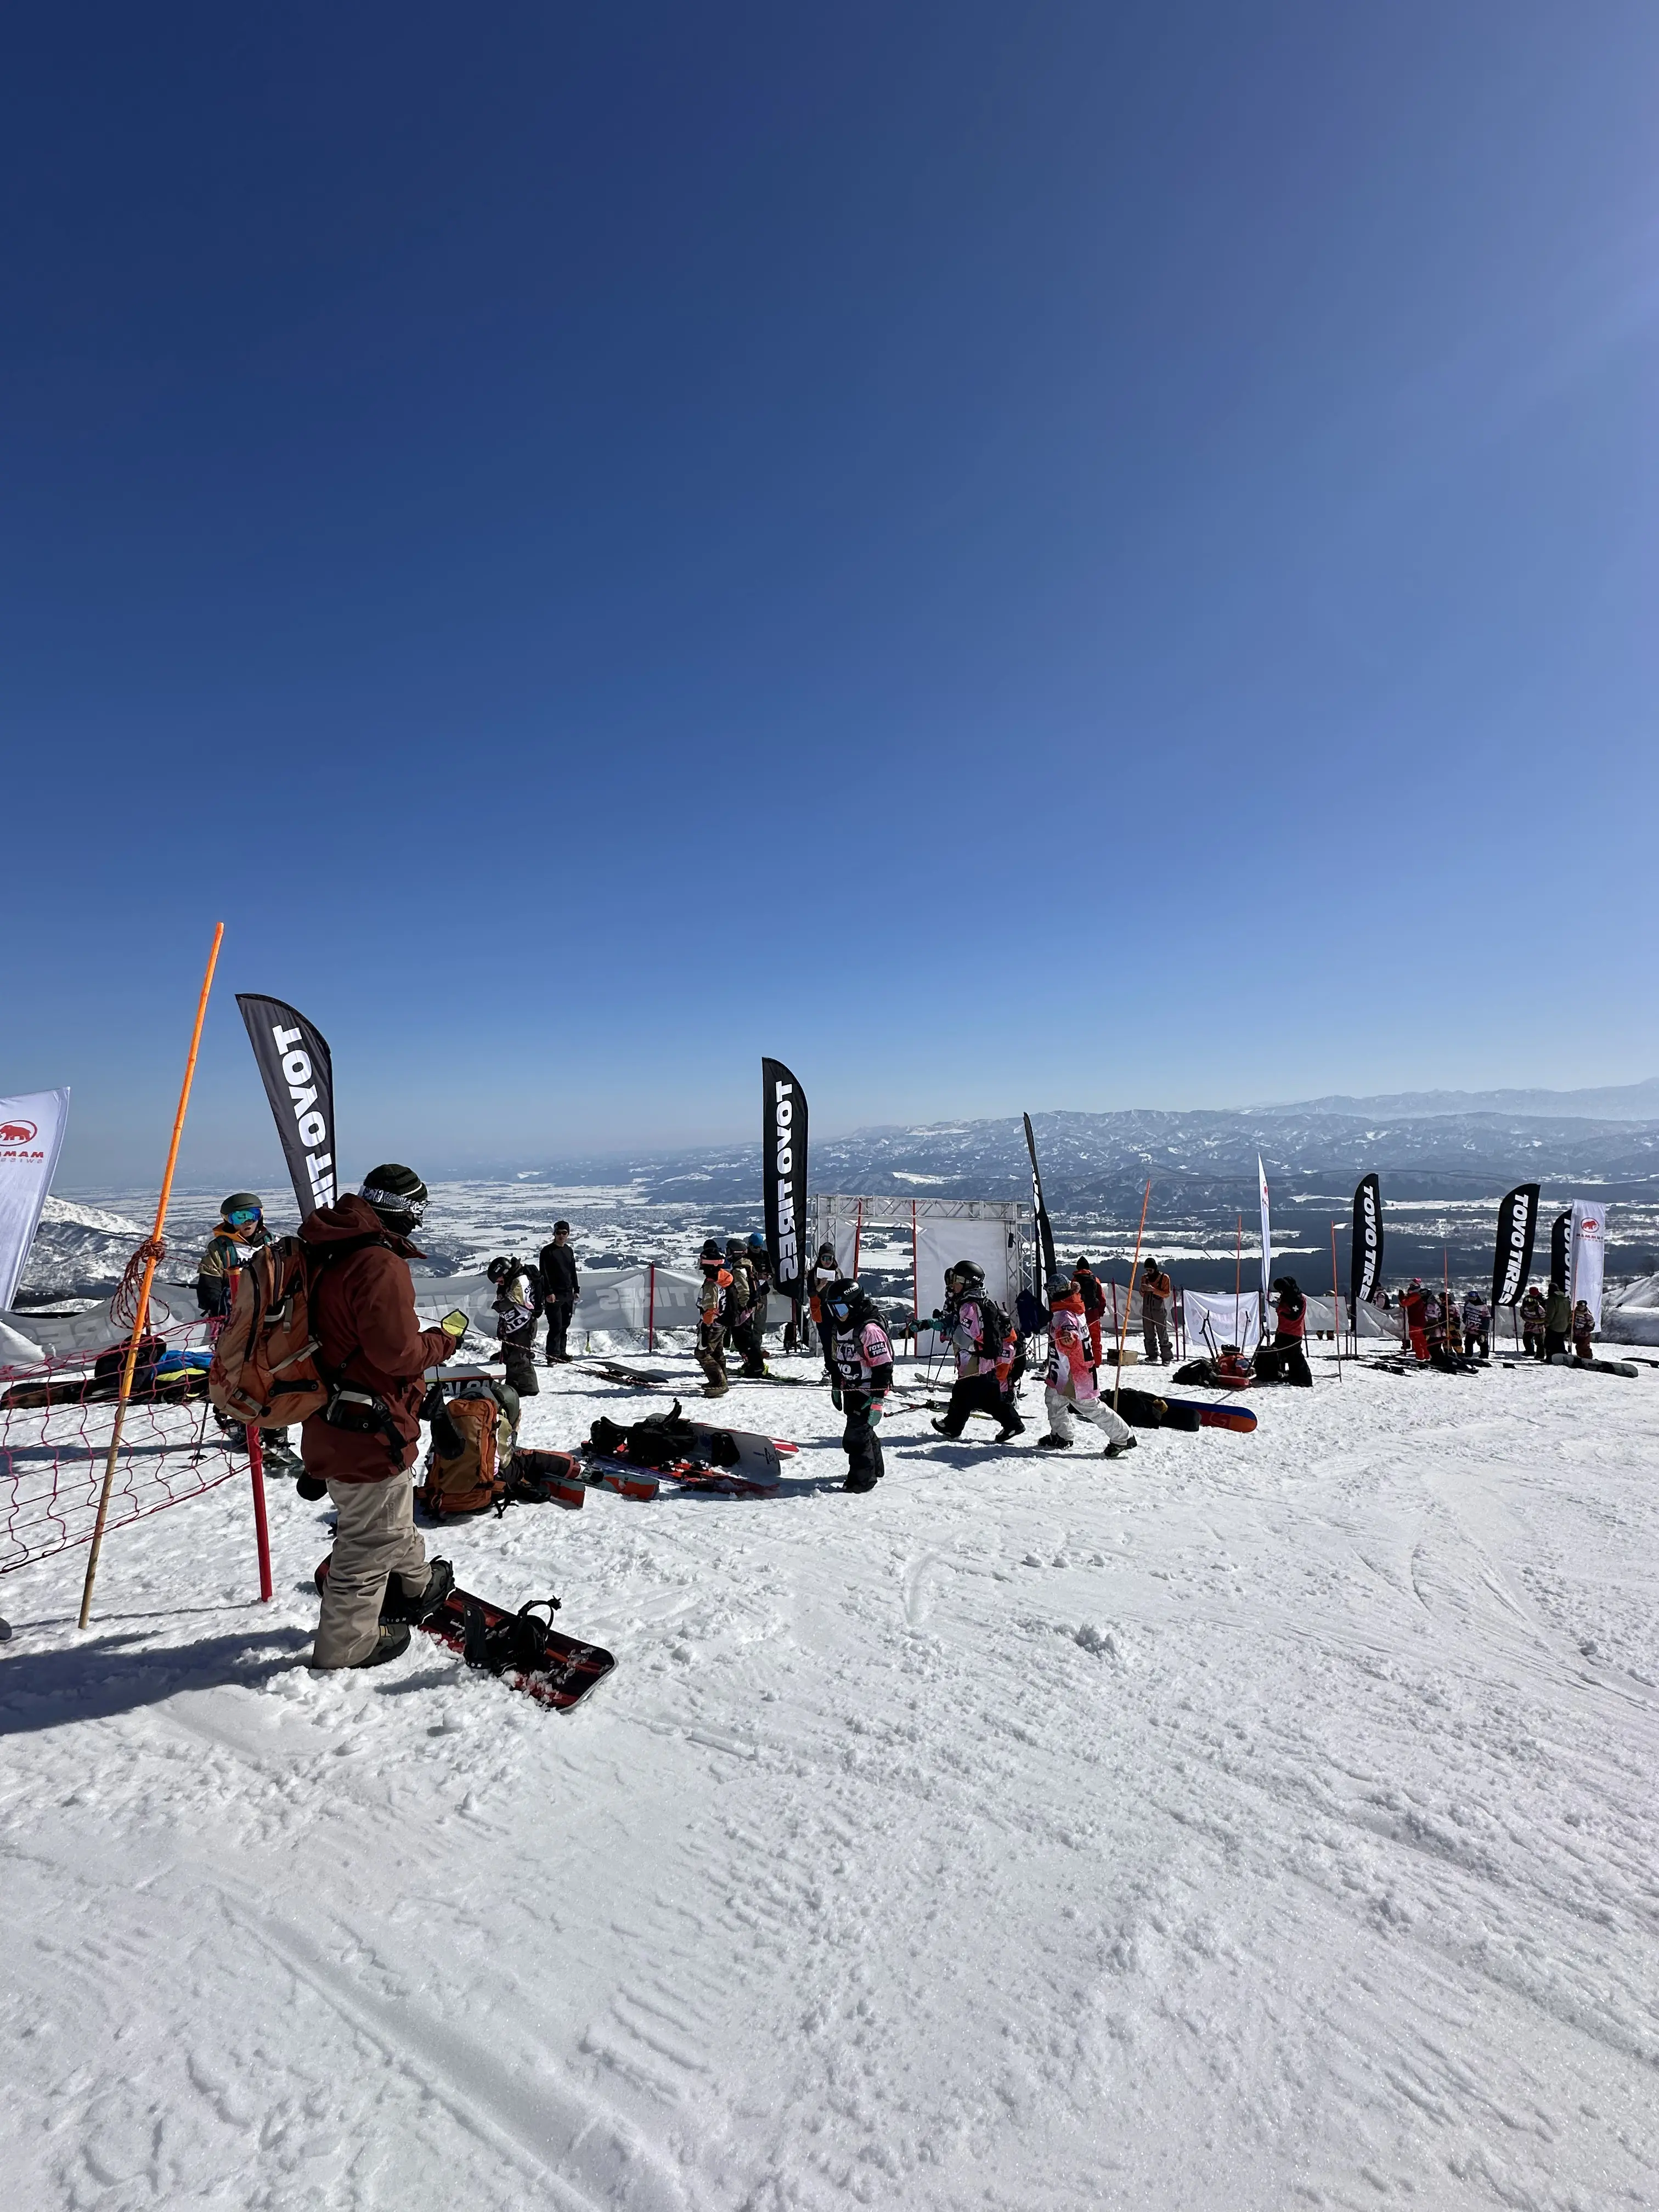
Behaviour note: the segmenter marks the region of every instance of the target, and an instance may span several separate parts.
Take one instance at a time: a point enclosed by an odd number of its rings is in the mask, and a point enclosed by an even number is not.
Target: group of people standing
[[[728,1342],[741,1358],[741,1376],[752,1380],[767,1375],[763,1339],[768,1324],[769,1293],[773,1286],[771,1258],[764,1235],[756,1231],[745,1240],[737,1237],[727,1238],[724,1247],[713,1236],[704,1242],[698,1259],[702,1279],[698,1293],[698,1322],[695,1356],[706,1377],[702,1395],[711,1398],[722,1396],[730,1386],[725,1352]]]
[[[526,1263],[513,1256],[499,1256],[489,1262],[485,1275],[496,1291],[494,1301],[496,1333],[505,1365],[507,1382],[522,1396],[538,1394],[535,1354],[538,1324],[546,1319],[545,1363],[550,1366],[568,1362],[568,1332],[580,1292],[580,1278],[568,1220],[556,1221],[551,1241],[542,1249],[536,1263]]]

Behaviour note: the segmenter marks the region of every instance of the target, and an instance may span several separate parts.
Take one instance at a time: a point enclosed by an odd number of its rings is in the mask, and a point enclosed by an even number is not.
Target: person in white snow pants
[[[1040,1441],[1039,1449],[1062,1449],[1073,1443],[1073,1416],[1086,1421],[1105,1434],[1107,1455],[1115,1456],[1135,1443],[1128,1425],[1101,1397],[1091,1355],[1092,1348],[1082,1292],[1070,1278],[1056,1275],[1047,1285],[1050,1307],[1050,1354],[1045,1381],[1045,1401],[1050,1431]]]

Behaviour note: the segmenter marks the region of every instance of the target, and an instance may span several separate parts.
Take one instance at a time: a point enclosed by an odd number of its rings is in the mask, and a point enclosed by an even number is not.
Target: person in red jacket
[[[1427,1361],[1428,1347],[1425,1328],[1427,1295],[1419,1279],[1415,1277],[1401,1296],[1401,1304],[1410,1347],[1419,1361]]]
[[[1102,1361],[1103,1324],[1106,1306],[1104,1290],[1085,1256],[1079,1256],[1071,1277],[1080,1294],[1095,1369],[1098,1369]]]
[[[399,1656],[410,1644],[410,1624],[441,1602],[454,1584],[448,1562],[426,1559],[424,1543],[414,1527],[412,1468],[417,1452],[425,1370],[451,1358],[457,1338],[449,1328],[419,1328],[408,1259],[422,1256],[410,1238],[423,1216],[428,1192],[408,1168],[388,1163],[373,1171],[362,1190],[308,1216],[298,1231],[310,1261],[309,1310],[319,1370],[331,1388],[329,1405],[304,1422],[301,1444],[307,1479],[325,1485],[338,1516],[311,1663],[318,1671],[373,1666]]]

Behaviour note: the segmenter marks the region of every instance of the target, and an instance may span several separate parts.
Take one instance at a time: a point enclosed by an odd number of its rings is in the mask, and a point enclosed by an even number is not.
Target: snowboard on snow
[[[563,1636],[551,1627],[551,1613],[560,1606],[556,1597],[534,1601],[514,1613],[457,1587],[436,1610],[408,1623],[460,1655],[470,1667],[492,1674],[537,1703],[555,1711],[569,1711],[583,1701],[615,1668],[617,1660],[609,1650]],[[314,1580],[320,1594],[327,1580],[330,1561],[326,1557],[315,1570]],[[538,1607],[548,1608],[548,1621],[538,1618]],[[382,1620],[398,1620],[395,1610]]]
[[[1257,1418],[1250,1409],[1236,1402],[1213,1404],[1125,1388],[1115,1398],[1103,1391],[1102,1402],[1113,1405],[1122,1419],[1134,1427],[1163,1428],[1192,1434],[1207,1426],[1241,1433],[1252,1433],[1257,1426]]]
[[[686,1419],[677,1398],[671,1413],[624,1426],[602,1419],[594,1421],[591,1436],[580,1449],[585,1466],[609,1486],[631,1480],[638,1485],[664,1483],[718,1495],[761,1495],[776,1490],[781,1479],[781,1458],[798,1451],[793,1443]]]

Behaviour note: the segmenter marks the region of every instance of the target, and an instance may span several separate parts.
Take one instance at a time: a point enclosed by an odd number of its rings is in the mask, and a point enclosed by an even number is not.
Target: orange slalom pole
[[[163,1233],[185,1119],[198,1054],[209,997],[224,932],[222,921],[216,928],[202,987],[152,1234],[148,1245],[131,1337],[129,1343],[115,1407],[114,1422],[87,1568],[78,1625],[83,1630],[88,1624],[94,1583],[106,1521],[126,1407],[130,1401],[137,1356],[148,1316],[148,1306],[156,1267],[164,1251]]]
[[[1127,1334],[1130,1299],[1133,1296],[1134,1274],[1138,1267],[1139,1256],[1152,1183],[1148,1179],[1143,1198],[1143,1206],[1134,1247],[1128,1293],[1126,1297],[1118,1342],[1117,1371],[1114,1391],[1113,1409],[1116,1412],[1121,1393],[1124,1343]]]

